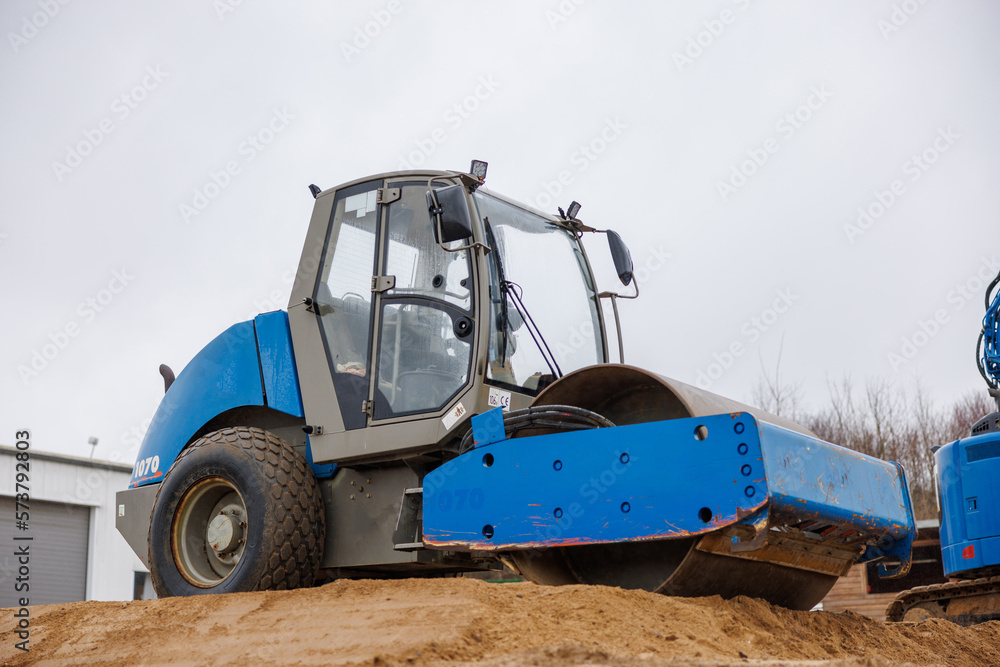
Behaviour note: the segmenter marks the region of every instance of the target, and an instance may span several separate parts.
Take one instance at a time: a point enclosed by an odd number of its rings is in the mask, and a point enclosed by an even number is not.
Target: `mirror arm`
[[[598,233],[606,233],[607,230],[603,230],[591,227],[578,220],[570,219],[563,222],[581,235],[585,232]]]
[[[619,313],[617,303],[617,299],[621,298],[626,299],[633,299],[637,298],[639,294],[638,282],[633,278],[632,283],[635,289],[635,295],[624,295],[614,292],[602,292],[598,294],[598,298],[607,298],[611,300],[615,320],[619,352],[619,363],[624,364],[624,347]]]
[[[633,275],[631,283],[636,292],[631,295],[622,294],[615,292],[602,292],[598,294],[598,298],[610,298],[610,297],[626,299],[636,299],[639,295],[638,284]]]
[[[619,350],[619,363],[624,364],[624,348],[619,314],[617,304],[617,295],[613,293],[610,297],[614,313],[617,333],[617,338]]]

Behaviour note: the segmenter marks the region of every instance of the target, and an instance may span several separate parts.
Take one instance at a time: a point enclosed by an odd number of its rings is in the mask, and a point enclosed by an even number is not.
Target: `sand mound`
[[[30,654],[16,650],[12,613],[5,609],[0,620],[0,660],[6,665],[128,665],[181,663],[207,665],[299,664],[304,665],[433,665],[442,663],[477,664],[489,666],[595,664],[617,665],[823,665],[879,667],[909,663],[919,665],[1000,665],[1000,621],[964,628],[940,620],[889,625],[856,614],[789,611],[755,599],[671,598],[648,593],[593,586],[545,587],[527,583],[493,584],[471,579],[428,579],[339,581],[309,590],[241,594],[119,603],[91,602],[31,607]]]

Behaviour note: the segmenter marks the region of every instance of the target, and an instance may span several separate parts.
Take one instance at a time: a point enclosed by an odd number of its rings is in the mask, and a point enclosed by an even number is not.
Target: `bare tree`
[[[782,383],[780,373],[784,334],[782,335],[773,376],[769,375],[765,367],[763,357],[758,349],[758,356],[762,373],[762,377],[754,387],[751,394],[753,403],[763,409],[776,415],[796,419],[799,413],[801,397],[801,381],[793,384]]]
[[[965,395],[954,405],[946,422],[945,431],[950,441],[963,437],[969,436],[972,425],[982,417],[996,411],[996,405],[993,399],[984,391],[975,391]]]

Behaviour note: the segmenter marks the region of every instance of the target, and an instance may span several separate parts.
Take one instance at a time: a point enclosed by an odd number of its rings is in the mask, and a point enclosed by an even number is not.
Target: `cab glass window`
[[[373,418],[378,419],[417,412],[433,411],[441,408],[468,382],[471,357],[472,330],[468,318],[455,310],[424,302],[408,300],[404,302],[385,302],[381,312],[379,355],[376,395]]]
[[[372,312],[371,280],[374,272],[378,207],[376,199],[379,182],[357,185],[337,195],[327,245],[333,252],[327,252],[314,299],[314,309],[318,314],[344,422],[347,429],[363,428],[367,419],[361,408],[368,395],[370,335]]]
[[[393,297],[417,296],[440,300],[468,311],[472,305],[469,260],[468,251],[447,252],[435,241],[432,224],[425,198],[428,186],[420,184],[401,187],[401,198],[389,205],[387,238],[384,275],[395,276],[395,286],[386,294]],[[454,242],[450,247],[459,247],[462,243]]]
[[[594,287],[586,262],[574,233],[533,213],[477,190],[475,200],[487,231],[487,242],[493,250],[488,256],[490,272],[491,337],[487,378],[494,384],[504,385],[532,395],[554,380],[558,371],[564,374],[583,367],[604,362],[604,348]]]

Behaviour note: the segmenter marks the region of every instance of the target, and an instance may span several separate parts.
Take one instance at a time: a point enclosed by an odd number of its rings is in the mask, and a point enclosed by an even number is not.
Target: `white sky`
[[[711,390],[746,401],[764,365],[772,368],[783,339],[782,374],[802,383],[808,405],[824,404],[827,378],[885,376],[907,386],[919,377],[940,405],[983,386],[973,362],[984,288],[1000,261],[1000,5],[987,0],[806,3],[776,2],[503,2],[244,2],[221,15],[229,0],[99,3],[7,0],[0,5],[1,48],[0,274],[4,285],[0,307],[0,442],[11,443],[17,429],[30,428],[35,448],[89,456],[88,436],[100,438],[95,457],[132,461],[140,433],[163,393],[157,366],[165,361],[178,372],[215,334],[262,311],[285,307],[313,202],[307,184],[328,188],[346,180],[410,164],[464,170],[472,157],[488,160],[490,189],[524,201],[547,204],[546,188],[563,187],[550,209],[579,199],[584,221],[622,233],[645,280],[640,300],[622,305],[628,361],[690,383],[713,371]],[[236,172],[201,212],[186,221],[181,211],[230,162]],[[858,209],[889,200],[893,180],[899,180],[892,204],[862,233],[849,239],[843,226],[856,222]],[[936,313],[942,322],[904,365],[889,360]],[[754,153],[761,165],[723,199],[718,187]],[[50,341],[63,344],[36,375],[21,377]],[[783,314],[753,334],[752,318],[765,318],[781,292]],[[743,351],[725,371],[709,366],[736,342]],[[272,141],[258,150],[245,142],[258,132]],[[934,162],[921,171],[911,160],[925,151]],[[605,254],[604,239],[594,239],[591,255]],[[66,153],[83,142],[80,161]],[[956,290],[968,283],[970,301]]]

